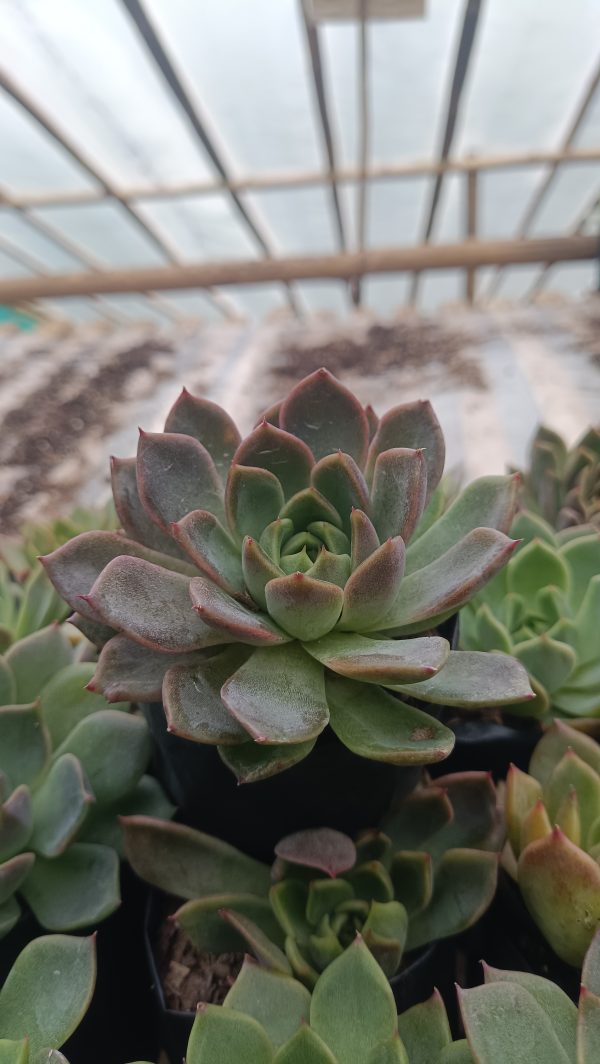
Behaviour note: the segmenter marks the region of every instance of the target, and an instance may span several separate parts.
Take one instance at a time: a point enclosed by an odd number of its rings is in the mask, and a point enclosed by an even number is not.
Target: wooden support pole
[[[465,269],[486,266],[539,262],[543,263],[594,259],[598,254],[598,239],[593,236],[574,234],[565,237],[496,241],[473,241],[442,245],[423,244],[412,247],[389,248],[317,257],[294,257],[271,260],[234,261],[151,268],[141,268],[27,278],[0,281],[0,304],[12,304],[23,299],[52,298],[124,292],[155,291],[184,288],[206,288],[214,285],[249,284],[332,278],[347,279],[357,275],[456,268]]]
[[[466,175],[466,206],[465,231],[467,240],[475,240],[477,235],[477,218],[478,172],[474,170],[469,170]],[[467,302],[472,306],[475,298],[476,271],[473,267],[466,270],[466,279],[465,290]]]

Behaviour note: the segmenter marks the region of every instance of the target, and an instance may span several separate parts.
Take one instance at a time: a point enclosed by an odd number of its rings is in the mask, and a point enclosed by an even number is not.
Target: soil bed
[[[199,1002],[221,1005],[239,972],[244,958],[244,953],[229,953],[217,955],[197,951],[188,936],[176,925],[175,921],[166,919],[161,925],[156,943],[157,963],[167,1009],[194,1012]]]

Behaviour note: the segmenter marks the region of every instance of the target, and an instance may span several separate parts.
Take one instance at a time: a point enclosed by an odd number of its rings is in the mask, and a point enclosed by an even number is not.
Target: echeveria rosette
[[[539,717],[591,718],[600,716],[600,665],[598,660],[600,617],[600,532],[588,526],[579,526],[556,532],[543,518],[523,510],[513,521],[510,533],[521,541],[506,567],[491,580],[463,610],[461,616],[461,645],[467,650],[496,651],[512,654],[527,668],[536,698],[529,702],[504,709],[511,714]]]
[[[568,448],[560,435],[542,424],[537,431],[532,441],[529,457],[529,467],[523,474],[522,502],[524,506],[542,516],[555,528],[560,530],[575,526],[588,525],[600,530],[600,426],[591,426],[572,447]]]
[[[504,534],[514,513],[516,484],[509,476],[476,480],[441,516],[435,491],[443,471],[445,442],[429,402],[410,403],[392,409],[378,423],[326,369],[307,377],[242,440],[230,417],[216,405],[183,392],[168,415],[164,434],[141,434],[136,459],[113,461],[113,491],[124,534],[86,533],[44,559],[54,584],[80,616],[80,626],[105,644],[93,683],[109,699],[163,700],[170,731],[198,742],[214,744],[240,781],[260,780],[304,759],[327,724],[357,755],[400,764],[435,762],[450,753],[454,735],[435,719],[392,695],[390,691],[434,703],[469,706],[510,704],[531,696],[524,670],[507,656],[453,653],[435,628],[459,609],[506,561],[515,544]]]

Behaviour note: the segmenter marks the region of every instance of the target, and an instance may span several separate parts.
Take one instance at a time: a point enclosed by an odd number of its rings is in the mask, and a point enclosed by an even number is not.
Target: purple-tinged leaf
[[[351,570],[351,563],[350,556],[345,553],[339,554],[330,552],[323,546],[320,550],[316,560],[307,573],[311,578],[329,582],[335,584],[341,588],[344,588],[350,576]]]
[[[507,561],[517,544],[502,533],[490,528],[475,528],[444,554],[427,566],[404,577],[397,600],[388,613],[371,627],[394,636],[416,633],[443,621],[473,597]]]
[[[364,561],[379,547],[380,543],[376,530],[368,516],[362,510],[354,510],[351,515],[351,552],[352,570],[356,569]]]
[[[366,638],[354,633],[343,634],[335,632],[313,642],[304,644],[306,651],[332,671],[349,678],[365,682],[388,685],[392,683],[412,683],[432,676],[445,665],[449,653],[449,645],[445,639],[438,637],[426,637],[407,640],[374,639]]]
[[[401,536],[405,542],[409,541],[418,524],[425,506],[427,490],[427,468],[423,450],[412,450],[404,448],[396,448],[385,451],[378,456],[375,466],[372,490],[372,508],[373,522],[381,540],[389,536]]]
[[[89,604],[82,600],[82,596],[87,595],[103,570],[114,559],[124,556],[144,559],[166,569],[194,575],[196,571],[191,564],[167,557],[144,547],[113,532],[105,531],[84,532],[42,559],[42,563],[56,589],[72,608],[86,618],[96,622],[100,619]]]
[[[311,479],[313,486],[333,504],[341,518],[344,531],[349,534],[352,509],[357,508],[366,512],[369,508],[369,492],[361,470],[351,456],[340,450],[321,459],[312,470]]]
[[[277,519],[284,502],[283,490],[277,477],[266,469],[238,464],[231,467],[226,487],[225,502],[228,523],[230,528],[240,541],[248,535],[258,539],[266,528]]]
[[[330,725],[342,743],[355,753],[369,759],[403,765],[436,763],[447,757],[452,751],[455,740],[453,732],[431,716],[400,701],[378,686],[356,682],[327,672],[326,691],[330,714]]]
[[[302,573],[295,573],[288,576],[283,576],[269,582],[265,589],[268,612],[280,626],[294,638],[305,640],[317,639],[329,632],[335,625],[339,618],[344,600],[342,591],[337,585],[312,578]]]
[[[281,517],[290,519],[297,532],[306,529],[311,523],[320,522],[325,522],[341,528],[343,519],[333,505],[314,487],[310,487],[301,490],[289,499],[281,511]]]
[[[162,694],[168,725],[168,731],[193,741],[210,744],[234,744],[246,741],[248,735],[227,710],[221,699],[220,691],[225,682],[248,658],[250,652],[248,648],[238,645],[233,645],[195,665],[175,665],[166,673]]]
[[[33,822],[31,792],[27,785],[23,784],[15,788],[0,808],[0,862],[6,861],[25,849],[33,829]]]
[[[107,642],[117,634],[115,630],[109,626],[103,624],[99,621],[92,620],[77,612],[69,615],[68,623],[74,627],[84,635],[86,639],[94,645],[99,651],[103,648]]]
[[[265,614],[252,611],[228,595],[206,578],[198,577],[189,582],[189,592],[193,608],[196,614],[216,631],[223,634],[222,642],[241,642],[253,646],[273,646],[290,641],[290,637],[283,631]]]
[[[302,650],[297,643],[291,645],[256,650],[251,657],[223,686],[221,695],[226,705],[241,724],[256,741],[270,745],[299,743],[316,738],[328,723],[329,715],[325,692],[323,668]]]
[[[23,852],[0,864],[0,906],[3,906],[19,888],[29,873],[35,861],[35,854],[32,852]]]
[[[451,651],[445,664],[434,677],[406,687],[401,684],[393,685],[394,689],[418,699],[436,704],[476,709],[490,706],[505,705],[533,698],[527,672],[520,663],[510,656],[498,653],[491,654],[473,651]]]
[[[399,593],[404,571],[405,555],[405,545],[402,537],[398,536],[393,539],[388,539],[356,568],[345,585],[343,610],[337,627],[344,631],[360,631],[375,627],[392,606]]]
[[[168,414],[164,429],[165,433],[174,433],[188,435],[195,438],[208,451],[224,481],[234,453],[241,441],[241,436],[233,421],[223,408],[209,400],[193,396],[184,388]]]
[[[242,547],[242,560],[243,576],[246,588],[252,598],[262,610],[267,611],[265,588],[269,581],[282,575],[282,570],[265,552],[255,540],[250,537],[245,537]]]
[[[98,578],[86,600],[102,620],[142,645],[167,653],[187,652],[231,641],[228,637],[205,624],[191,606],[189,595],[190,579],[180,574],[171,572],[143,560],[130,557],[118,557],[109,563]]]
[[[289,392],[280,409],[280,426],[304,441],[318,460],[338,450],[348,453],[362,469],[366,460],[369,436],[369,426],[366,414],[353,394],[325,369],[321,368],[301,381]]]
[[[128,537],[143,544],[152,549],[177,558],[182,558],[181,551],[169,534],[160,528],[151,520],[143,506],[139,494],[137,483],[137,458],[119,459],[111,456],[111,475],[112,491],[116,510],[123,529]]]
[[[163,679],[167,671],[175,665],[193,665],[204,658],[205,650],[177,655],[160,653],[120,635],[115,635],[102,649],[92,681],[87,686],[88,690],[102,693],[109,703],[125,701],[144,702],[160,701]]]
[[[235,454],[231,464],[263,468],[273,473],[281,483],[286,499],[308,486],[314,459],[311,451],[302,440],[263,421],[248,437],[242,441]]]
[[[279,427],[279,413],[282,402],[283,401],[279,400],[266,409],[258,418],[254,425],[254,429],[264,422],[266,422],[276,427]]]
[[[237,596],[244,596],[245,588],[238,548],[227,531],[214,515],[207,511],[195,510],[188,514],[180,521],[172,525],[172,534],[184,551],[204,574],[230,594]]]
[[[239,784],[251,783],[270,778],[298,763],[308,756],[314,747],[316,738],[301,743],[277,745],[268,745],[247,741],[234,747],[228,746],[219,747],[219,754],[223,762],[234,774]]]
[[[378,456],[387,450],[399,448],[424,449],[427,469],[427,501],[431,496],[442,476],[445,459],[445,444],[441,427],[429,401],[416,401],[392,408],[380,419],[378,427],[370,445],[366,469],[366,478],[369,483],[372,481]]]
[[[223,499],[223,486],[213,461],[207,450],[193,437],[180,434],[147,433],[140,431],[137,455],[137,480],[139,494],[143,505],[152,520],[166,532],[170,534],[172,525],[194,510],[207,510],[220,519],[224,518]]]
[[[275,847],[275,852],[278,857],[292,864],[316,869],[333,878],[352,868],[356,861],[356,848],[351,838],[336,830],[324,827],[296,832],[281,839]]]
[[[516,476],[487,476],[476,479],[464,490],[439,519],[408,548],[406,572],[410,573],[423,568],[442,556],[469,533],[480,527],[495,529],[504,533],[508,533],[515,511],[520,478]]]
[[[380,419],[370,404],[365,407],[365,415],[366,415],[369,427],[369,440],[372,440],[378,428]]]

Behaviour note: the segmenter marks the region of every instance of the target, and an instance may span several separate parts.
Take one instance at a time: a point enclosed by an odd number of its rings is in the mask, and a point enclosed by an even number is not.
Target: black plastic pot
[[[435,943],[409,954],[405,966],[390,981],[398,1011],[401,1012],[429,998],[437,986],[445,999],[449,999],[453,984],[454,970],[452,940]],[[195,1012],[171,1010],[167,1007],[155,957],[153,944],[157,938],[160,925],[164,917],[164,907],[161,895],[155,891],[150,894],[147,905],[145,943],[146,954],[153,978],[154,1010],[158,1018],[160,1048],[167,1054],[170,1064],[182,1064],[195,1016]]]
[[[98,927],[76,932],[79,936],[96,932],[97,967],[96,989],[89,1009],[77,1030],[62,1049],[70,1064],[123,1064],[127,1061],[139,1059],[158,1059],[158,1033],[157,1018],[153,1005],[151,976],[144,947],[144,918],[148,889],[126,866],[122,866],[121,882],[122,906]],[[0,986],[21,951],[32,939],[49,933],[39,925],[28,911],[0,944]]]
[[[532,752],[542,733],[537,721],[523,721],[523,725],[519,727],[479,719],[458,721],[452,724],[456,737],[456,742],[453,752],[446,760],[430,768],[431,776],[439,776],[451,772],[474,771],[490,771],[495,780],[504,779],[511,763],[523,770],[527,770]]]
[[[553,980],[576,1003],[579,997],[581,970],[565,963],[555,954],[533,921],[522,900],[518,887],[506,873],[501,872],[496,896],[491,906],[480,922],[465,937],[465,953],[467,958],[466,975],[467,985],[477,985],[482,982],[481,959],[493,967],[531,973]]]

